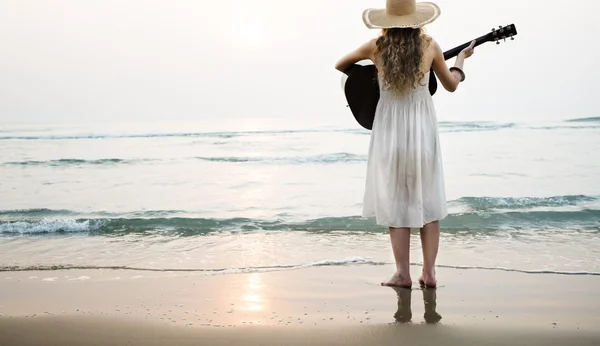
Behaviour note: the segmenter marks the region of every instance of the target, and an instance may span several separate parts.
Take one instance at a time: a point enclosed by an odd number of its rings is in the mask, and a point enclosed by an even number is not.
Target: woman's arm
[[[461,74],[457,71],[450,71],[445,61],[443,52],[435,40],[433,43],[434,55],[432,67],[436,75],[445,89],[450,92],[456,91],[461,80]],[[473,54],[475,41],[473,41],[470,46],[464,49],[456,58],[455,67],[463,69],[464,60]]]
[[[376,46],[376,39],[373,39],[365,43],[355,50],[349,53],[338,61],[334,68],[342,72],[355,63],[367,59],[374,60],[374,54]]]

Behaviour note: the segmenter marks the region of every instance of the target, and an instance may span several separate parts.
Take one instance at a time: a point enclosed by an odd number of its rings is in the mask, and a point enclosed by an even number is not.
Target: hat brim
[[[419,28],[431,23],[439,17],[441,13],[439,6],[430,2],[418,2],[414,13],[409,15],[397,16],[388,14],[385,9],[368,9],[363,12],[363,20],[366,26],[371,29],[404,28]]]

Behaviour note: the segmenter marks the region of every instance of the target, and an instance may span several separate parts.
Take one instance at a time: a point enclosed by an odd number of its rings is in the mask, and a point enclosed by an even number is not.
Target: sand
[[[274,272],[212,275],[190,272],[143,272],[116,270],[78,270],[0,273],[0,345],[302,345],[507,345],[600,345],[600,294],[596,288],[600,283],[599,276],[556,275],[480,270],[439,269],[440,288],[421,290],[416,284],[412,290],[396,290],[378,285],[393,269],[388,266],[351,266],[347,267],[325,267]],[[415,266],[413,276],[419,272]]]

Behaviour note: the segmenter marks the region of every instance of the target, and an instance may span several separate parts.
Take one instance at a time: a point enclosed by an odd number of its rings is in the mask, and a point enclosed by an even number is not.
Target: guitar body
[[[371,130],[374,120],[376,109],[380,95],[378,79],[378,69],[372,64],[363,66],[355,64],[345,71],[347,77],[344,84],[344,92],[349,107],[357,122],[366,129]],[[429,90],[432,96],[437,92],[437,80],[433,71],[431,71],[429,77]]]
[[[380,95],[378,79],[378,72],[375,65],[362,65],[354,64],[344,71],[345,74],[342,80],[342,85],[348,105],[356,121],[365,129],[372,130],[376,110]],[[500,43],[501,39],[512,38],[517,34],[514,24],[497,29],[493,29],[490,33],[476,39],[475,47],[486,42],[495,42]],[[445,60],[451,59],[459,54],[462,50],[470,45],[470,41],[444,53]],[[435,74],[431,69],[429,77],[429,91],[432,96],[436,93],[438,86]]]

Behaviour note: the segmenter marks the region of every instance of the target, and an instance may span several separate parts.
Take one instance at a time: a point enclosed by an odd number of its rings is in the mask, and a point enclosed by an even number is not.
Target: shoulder
[[[430,36],[425,36],[427,37],[427,41],[426,45],[424,49],[427,55],[428,54],[429,54],[434,57],[440,55],[438,54],[443,54],[442,50],[440,46],[436,40]]]
[[[439,48],[439,46],[436,40],[432,37],[428,35],[424,34],[423,37],[423,44],[424,44],[426,49],[430,50],[434,49]]]
[[[358,49],[359,54],[362,56],[367,57],[373,61],[374,57],[377,46],[376,41],[377,43],[377,38],[375,38],[367,41],[362,44]]]
[[[441,51],[441,48],[437,41],[434,38],[430,37],[429,37],[430,41],[429,46],[428,48],[432,50],[438,52],[436,51]]]
[[[373,38],[363,43],[359,49],[364,51],[367,52],[374,52],[375,48],[376,50],[377,42],[377,38]]]

